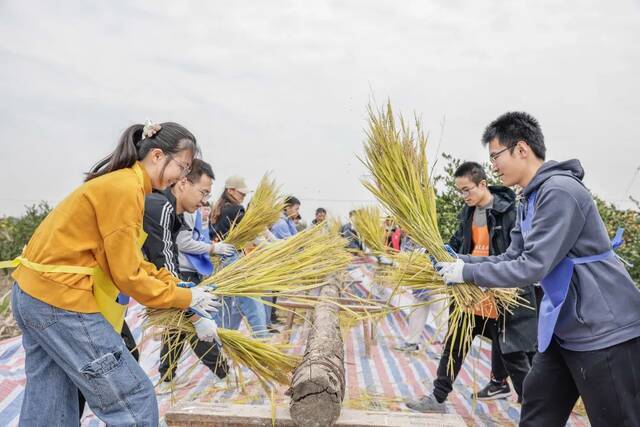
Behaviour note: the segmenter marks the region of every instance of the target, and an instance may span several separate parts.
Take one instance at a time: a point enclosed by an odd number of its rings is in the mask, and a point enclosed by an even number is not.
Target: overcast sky
[[[179,122],[192,130],[219,179],[213,188],[217,196],[227,175],[240,174],[252,185],[269,169],[285,191],[303,199],[302,214],[309,220],[316,206],[324,206],[337,216],[372,199],[359,182],[365,171],[355,156],[361,154],[367,104],[372,94],[381,103],[388,97],[396,108],[408,115],[418,112],[431,136],[431,156],[441,138],[440,150],[468,160],[486,161],[488,156],[479,142],[484,126],[506,110],[525,110],[537,117],[542,125],[551,159],[580,158],[586,171],[585,184],[605,199],[620,203],[630,195],[640,198],[640,177],[629,187],[640,160],[640,3],[636,1],[401,1],[150,1],[50,1],[0,0],[0,183],[0,215],[19,215],[26,205],[42,199],[57,203],[81,182],[85,170],[113,149],[120,133],[128,125],[148,119]]]

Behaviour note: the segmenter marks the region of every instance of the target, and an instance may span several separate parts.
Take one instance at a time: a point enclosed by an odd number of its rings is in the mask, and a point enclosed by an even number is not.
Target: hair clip
[[[151,138],[161,130],[161,125],[154,123],[149,119],[147,119],[143,128],[143,132],[142,135],[143,139],[146,138]]]

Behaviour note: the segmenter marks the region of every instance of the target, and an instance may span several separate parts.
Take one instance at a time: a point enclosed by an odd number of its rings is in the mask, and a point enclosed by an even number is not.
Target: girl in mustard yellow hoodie
[[[215,310],[216,300],[202,289],[178,287],[179,279],[143,259],[140,247],[144,237],[142,230],[145,195],[156,189],[164,189],[189,172],[191,163],[198,150],[195,137],[185,128],[173,122],[156,125],[133,125],[125,131],[113,153],[95,165],[87,175],[86,181],[58,205],[39,226],[15,264],[12,306],[14,316],[23,333],[23,345],[26,353],[25,368],[27,380],[20,417],[20,426],[78,425],[78,391],[82,392],[95,414],[108,425],[158,425],[158,407],[151,382],[126,348],[119,334],[129,295],[145,306],[160,308],[191,308],[201,313]]]

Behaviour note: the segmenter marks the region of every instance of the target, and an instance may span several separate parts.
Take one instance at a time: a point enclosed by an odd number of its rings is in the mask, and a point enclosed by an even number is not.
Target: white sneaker
[[[405,343],[403,344],[395,347],[395,350],[405,352],[417,352],[421,350],[422,350],[422,348],[421,344],[417,343]]]

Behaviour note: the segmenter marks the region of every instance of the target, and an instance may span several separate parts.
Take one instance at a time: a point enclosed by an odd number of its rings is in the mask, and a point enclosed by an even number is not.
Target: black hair
[[[187,180],[193,183],[198,181],[202,175],[206,175],[213,180],[215,179],[214,173],[210,164],[200,159],[196,159],[193,160],[190,171],[186,176]]]
[[[487,180],[487,176],[485,171],[483,167],[479,164],[475,162],[464,162],[458,167],[454,173],[454,178],[467,177],[473,182],[477,185],[483,180]]]
[[[121,169],[132,167],[136,161],[141,160],[153,149],[158,148],[168,155],[176,154],[186,149],[190,149],[194,158],[198,153],[198,149],[195,136],[181,125],[171,122],[160,123],[160,128],[153,136],[143,137],[144,125],[140,124],[133,125],[126,129],[121,136],[118,144],[112,153],[95,164],[86,175],[85,182],[108,173]]]
[[[483,134],[482,139],[482,144],[486,146],[493,140],[497,138],[500,145],[509,148],[512,152],[518,141],[524,141],[539,159],[545,160],[546,154],[546,148],[542,131],[538,121],[532,116],[525,112],[507,112],[499,117],[488,125]]]
[[[296,205],[301,205],[300,200],[293,196],[287,196],[285,200],[285,207],[295,206]]]
[[[326,214],[326,210],[324,208],[320,207],[318,209],[317,207],[315,214],[317,215],[321,213],[322,213]]]

